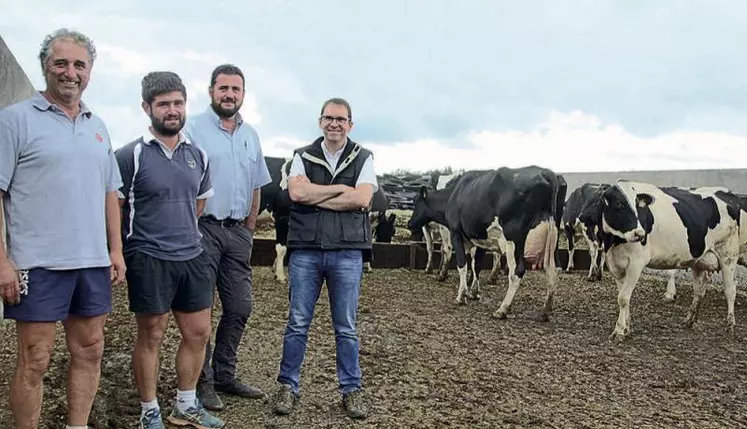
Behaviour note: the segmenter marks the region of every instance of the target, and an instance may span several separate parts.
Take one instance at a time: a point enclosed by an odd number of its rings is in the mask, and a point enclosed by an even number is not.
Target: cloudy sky
[[[747,30],[747,0],[464,0],[460,3],[442,0],[363,0],[164,1],[126,0],[74,3],[45,0],[1,0],[0,33],[37,88],[44,88],[37,56],[44,35],[64,25],[91,35],[99,53],[84,100],[105,119],[117,147],[136,137],[147,124],[139,99],[140,80],[147,71],[168,69],[179,73],[188,86],[188,110],[195,113],[208,107],[207,87],[211,70],[223,61],[241,66],[247,77],[247,93],[242,113],[258,129],[266,156],[289,156],[292,149],[318,137],[317,119],[322,101],[338,95],[351,101],[356,127],[350,137],[374,149],[379,174],[397,169],[421,170],[444,167],[477,168],[539,164],[560,172],[713,168],[742,168],[747,166]]]

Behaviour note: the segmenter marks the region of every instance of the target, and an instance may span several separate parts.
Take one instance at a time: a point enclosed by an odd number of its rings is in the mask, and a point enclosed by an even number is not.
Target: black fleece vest
[[[311,248],[328,250],[337,249],[353,249],[370,250],[372,246],[372,234],[368,211],[336,211],[293,202],[290,207],[289,224],[287,245],[289,249]],[[352,140],[348,140],[336,166],[330,166],[325,159],[322,147],[323,137],[319,137],[310,145],[297,149],[294,153],[299,155],[303,162],[306,174],[311,183],[320,185],[343,184],[354,188],[365,161],[371,152],[363,148]]]

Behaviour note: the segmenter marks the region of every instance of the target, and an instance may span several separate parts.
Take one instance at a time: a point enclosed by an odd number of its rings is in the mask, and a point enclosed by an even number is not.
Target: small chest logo
[[[187,161],[187,165],[188,165],[190,169],[194,169],[196,167],[196,163],[195,160],[191,159]]]
[[[96,140],[100,143],[103,142],[103,138],[100,133],[96,133],[95,136]]]

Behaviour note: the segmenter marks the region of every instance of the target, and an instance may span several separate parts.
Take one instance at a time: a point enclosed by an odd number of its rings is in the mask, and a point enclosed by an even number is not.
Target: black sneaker
[[[347,413],[348,417],[355,419],[364,419],[367,415],[367,411],[363,404],[362,393],[360,390],[355,390],[343,396],[342,404]]]
[[[295,405],[298,400],[298,396],[294,393],[289,385],[281,384],[275,396],[273,407],[273,413],[280,415],[287,415],[291,413]]]
[[[218,392],[241,397],[255,399],[260,399],[264,397],[264,392],[260,389],[256,387],[247,385],[248,384],[243,383],[237,379],[232,380],[224,383],[220,382],[215,383],[214,389]]]
[[[201,402],[203,407],[208,410],[213,411],[222,411],[224,408],[224,404],[220,398],[211,384],[203,382],[199,382],[197,386],[197,399]]]

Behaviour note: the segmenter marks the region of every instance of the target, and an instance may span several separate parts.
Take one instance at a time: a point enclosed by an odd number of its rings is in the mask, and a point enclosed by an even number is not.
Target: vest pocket
[[[304,242],[311,242],[315,241],[317,233],[319,213],[318,211],[310,211],[305,213],[299,212],[292,213],[289,218],[289,236],[296,236],[292,238],[289,237],[290,241],[296,238]]]
[[[367,220],[367,214],[360,212],[347,213],[347,216],[342,216],[342,224],[343,240],[346,242],[353,242],[358,243],[367,241],[365,223]]]

